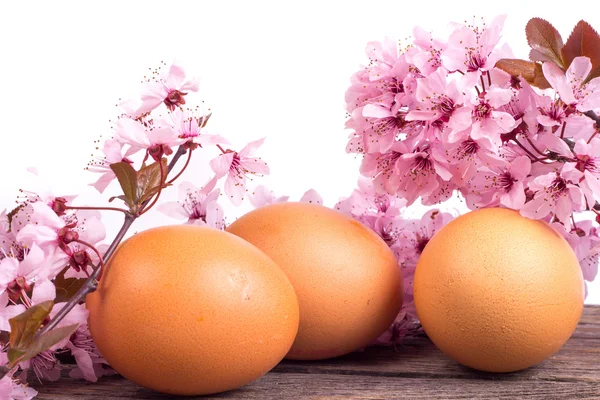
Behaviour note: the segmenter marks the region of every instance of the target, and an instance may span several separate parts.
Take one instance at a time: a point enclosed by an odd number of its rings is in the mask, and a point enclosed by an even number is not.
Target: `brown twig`
[[[167,185],[171,184],[177,179],[181,176],[188,166],[190,162],[192,154],[192,149],[188,150],[188,156],[186,161],[184,165],[177,175],[167,182]]]
[[[532,160],[534,162],[539,162],[544,160],[538,158],[521,143],[518,139],[514,138],[514,142],[526,152]]]
[[[127,213],[128,211],[124,209],[115,207],[88,207],[70,206],[66,206],[64,207],[68,210],[88,210],[109,211],[119,211],[117,212]]]

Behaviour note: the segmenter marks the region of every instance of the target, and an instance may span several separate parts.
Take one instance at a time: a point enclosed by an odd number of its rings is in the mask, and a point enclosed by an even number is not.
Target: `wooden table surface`
[[[335,359],[315,362],[284,361],[264,377],[240,389],[208,397],[213,398],[254,399],[349,399],[353,398],[364,399],[519,399],[523,398],[542,399],[600,399],[600,306],[586,306],[578,328],[566,345],[555,355],[539,365],[517,373],[501,374],[481,373],[462,366],[447,358],[426,338],[416,338],[397,348],[376,347]],[[70,399],[167,399],[173,397],[157,394],[116,376],[101,379],[98,383],[88,383],[66,377],[57,382],[34,386],[39,392],[39,399],[65,400]]]

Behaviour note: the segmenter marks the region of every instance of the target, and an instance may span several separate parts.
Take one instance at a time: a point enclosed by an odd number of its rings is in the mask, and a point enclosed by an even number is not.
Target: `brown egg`
[[[574,331],[582,312],[584,297],[584,284],[578,260],[566,240],[545,222],[529,220],[513,210],[489,208],[471,212],[455,219],[437,233],[426,246],[417,265],[414,282],[414,296],[417,313],[426,332],[436,346],[453,359],[467,366],[480,370],[494,372],[507,372],[520,370],[539,363],[560,349]]]
[[[228,231],[248,240],[269,255],[287,274],[297,294],[300,310],[300,324],[297,337],[286,358],[312,360],[323,359],[343,355],[368,345],[389,327],[398,313],[402,302],[402,278],[395,256],[383,240],[371,230],[355,220],[333,210],[318,205],[301,203],[281,203],[260,208],[245,215],[229,226]]]
[[[98,290],[87,297],[90,332],[103,356],[119,373],[136,383],[160,392],[183,395],[209,394],[237,388],[259,378],[273,367],[286,355],[296,335],[299,317],[297,299],[288,278],[274,262],[254,246],[231,234],[204,227],[182,225],[155,228],[137,234],[122,244],[113,257],[100,281]]]

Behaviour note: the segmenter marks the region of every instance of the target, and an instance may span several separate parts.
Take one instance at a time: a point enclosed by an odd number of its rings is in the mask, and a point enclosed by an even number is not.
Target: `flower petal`
[[[228,173],[230,169],[233,159],[234,155],[233,151],[229,153],[221,154],[214,159],[209,162],[211,168],[215,173],[218,178],[222,177]]]

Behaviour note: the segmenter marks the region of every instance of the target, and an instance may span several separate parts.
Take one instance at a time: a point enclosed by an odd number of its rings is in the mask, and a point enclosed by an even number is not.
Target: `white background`
[[[343,151],[346,143],[344,97],[351,76],[365,61],[364,48],[369,40],[380,40],[387,36],[403,40],[410,37],[413,25],[419,25],[445,39],[449,23],[508,13],[502,39],[510,44],[517,57],[526,58],[528,49],[523,30],[528,19],[537,15],[554,23],[565,39],[581,17],[600,29],[600,15],[590,0],[556,7],[549,2],[507,1],[356,1],[239,2],[223,1],[98,1],[94,2],[72,1],[0,1],[0,170],[2,174],[0,208],[12,208],[18,188],[37,189],[40,183],[33,181],[26,167],[38,167],[43,182],[58,194],[82,193],[79,204],[102,204],[107,197],[98,196],[87,184],[96,178],[83,170],[94,150],[94,140],[109,136],[117,98],[134,96],[147,69],[177,58],[192,75],[203,76],[201,96],[214,112],[209,126],[238,145],[266,135],[267,140],[260,154],[269,164],[273,174],[264,180],[275,192],[298,198],[307,188],[315,188],[324,196],[326,204],[332,206],[340,196],[349,195],[357,180],[359,160]],[[185,179],[201,186],[207,178],[203,163],[212,153],[196,157]],[[175,221],[154,212],[136,223],[135,230]],[[589,303],[600,303],[600,279],[590,287]],[[118,216],[107,216],[108,232],[114,232],[120,224]],[[175,199],[174,189],[164,199]]]

